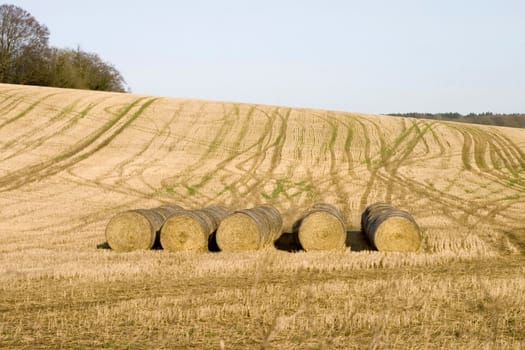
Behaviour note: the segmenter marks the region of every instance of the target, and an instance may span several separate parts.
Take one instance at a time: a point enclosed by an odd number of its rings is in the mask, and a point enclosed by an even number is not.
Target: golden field
[[[0,347],[12,349],[64,348],[167,349],[175,348],[220,349],[279,348],[293,349],[400,348],[485,348],[522,349],[525,345],[525,130],[331,111],[22,86],[0,84]],[[275,249],[234,253],[170,253],[160,250],[120,253],[105,249],[104,229],[109,219],[119,211],[174,203],[190,209],[218,203],[239,209],[270,202],[281,211],[287,233],[301,213],[320,200],[340,207],[348,224],[348,247],[346,252],[288,252]],[[367,204],[385,200],[413,214],[423,231],[423,247],[419,253],[386,253],[369,251],[359,232],[360,216]]]

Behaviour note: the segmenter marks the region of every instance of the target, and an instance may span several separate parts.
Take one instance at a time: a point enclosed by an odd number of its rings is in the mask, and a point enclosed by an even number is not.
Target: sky
[[[317,108],[368,113],[444,112],[475,113],[485,112],[506,113],[525,112],[525,0],[346,0],[280,0],[249,1],[235,0],[140,0],[13,0],[7,2],[23,8],[50,29],[50,45],[65,48],[80,48],[85,51],[94,52],[121,72],[133,93],[164,96]]]

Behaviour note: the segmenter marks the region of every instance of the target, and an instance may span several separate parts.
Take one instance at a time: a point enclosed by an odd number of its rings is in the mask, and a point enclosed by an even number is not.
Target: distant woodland
[[[450,121],[498,126],[502,126],[518,128],[525,128],[525,113],[503,114],[489,112],[479,113],[481,114],[472,113],[465,115],[457,113],[417,113],[392,113],[387,115],[393,116],[408,117],[422,119],[428,119]]]
[[[19,7],[12,5],[5,4],[0,6],[0,82],[5,83],[48,86],[56,87],[123,92],[127,90],[125,81],[120,72],[112,65],[104,61],[95,53],[83,52],[80,48],[74,49],[55,48],[49,46],[49,31],[47,27],[36,20],[30,13]]]

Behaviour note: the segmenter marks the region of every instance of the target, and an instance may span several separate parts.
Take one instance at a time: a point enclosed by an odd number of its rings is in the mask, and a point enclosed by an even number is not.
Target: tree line
[[[86,52],[78,49],[57,48],[49,46],[49,31],[47,27],[39,22],[27,11],[14,5],[5,4],[0,6],[0,82],[4,83],[47,86],[69,88],[109,91],[127,92],[126,83],[120,72],[112,65],[102,60],[97,54]]]
[[[487,112],[479,113],[471,113],[464,115],[457,113],[422,113],[412,112],[410,113],[392,113],[387,115],[392,116],[409,117],[413,118],[452,121],[487,125],[502,126],[520,128],[525,128],[525,113],[515,113],[507,114]]]

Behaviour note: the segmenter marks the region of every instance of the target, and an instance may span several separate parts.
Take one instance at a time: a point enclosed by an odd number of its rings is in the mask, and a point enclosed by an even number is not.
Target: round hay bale
[[[324,203],[320,203],[315,205],[308,211],[304,214],[300,220],[298,234],[299,241],[304,250],[308,251],[313,250],[340,250],[345,249],[346,235],[346,229],[343,217],[339,210],[335,207],[329,204]]]
[[[167,217],[183,209],[182,207],[175,205],[167,205],[149,209],[139,209],[122,212],[113,217],[108,224],[105,231],[107,243],[113,250],[120,251],[126,251],[152,249],[158,239],[158,234]]]
[[[180,206],[176,205],[166,205],[151,209],[155,211],[164,217],[165,220],[174,214],[180,211],[181,211],[185,210]]]
[[[228,215],[229,211],[227,208],[220,206],[210,206],[199,210],[188,210],[178,211],[167,219],[161,230],[160,237],[160,243],[163,249],[170,251],[197,250],[207,250],[209,239],[213,232],[215,232],[220,222]]]
[[[414,252],[418,250],[421,244],[421,230],[412,216],[407,212],[396,208],[386,203],[377,203],[370,206],[363,212],[361,220],[363,230],[371,244],[379,251]]]
[[[279,237],[281,233],[283,221],[280,213],[275,207],[268,205],[264,205],[248,209],[237,211],[225,218],[219,225],[216,235],[217,244],[221,251],[255,250],[267,247],[273,244]]]
[[[210,220],[212,221],[213,227],[212,231],[216,231],[216,230],[223,219],[231,213],[231,210],[224,206],[218,205],[213,205],[201,209],[202,212],[209,217]]]
[[[367,225],[366,220],[371,216],[373,217],[376,212],[384,210],[389,210],[393,208],[390,204],[383,202],[378,202],[373,204],[372,204],[365,208],[365,209],[361,216],[361,229],[364,233],[365,232],[365,228]]]
[[[164,222],[164,217],[154,210],[138,209],[120,213],[113,217],[107,225],[105,233],[108,245],[114,250],[126,252],[136,250],[146,250],[152,248],[156,240],[157,233]]]

